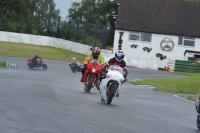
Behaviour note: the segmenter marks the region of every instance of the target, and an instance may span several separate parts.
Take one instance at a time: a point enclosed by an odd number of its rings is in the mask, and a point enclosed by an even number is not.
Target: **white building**
[[[140,0],[121,0],[118,10],[118,15],[116,23],[115,37],[114,46],[114,51],[118,50],[120,32],[123,32],[122,41],[123,39],[122,49],[125,53],[125,60],[127,61],[127,65],[129,65],[141,68],[154,69],[163,68],[166,66],[169,59],[174,60],[185,60],[196,61],[200,56],[200,12],[200,2],[194,1],[190,1],[178,0],[170,1],[166,0],[158,1],[145,0],[141,3]],[[184,8],[181,7],[184,5]]]

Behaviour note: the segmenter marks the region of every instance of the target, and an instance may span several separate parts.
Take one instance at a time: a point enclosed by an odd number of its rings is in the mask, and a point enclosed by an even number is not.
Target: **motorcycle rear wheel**
[[[107,101],[106,102],[107,104],[111,104],[113,98],[115,93],[115,91],[117,88],[116,89],[117,85],[114,83],[112,83],[109,88],[107,96]]]
[[[28,64],[29,68],[32,69],[34,68],[34,66],[30,64]]]

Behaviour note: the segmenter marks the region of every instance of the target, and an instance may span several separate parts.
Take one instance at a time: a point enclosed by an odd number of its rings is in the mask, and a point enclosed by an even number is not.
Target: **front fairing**
[[[119,87],[121,87],[122,84],[124,80],[123,75],[121,72],[115,71],[114,70],[110,70],[108,69],[108,73],[107,73],[106,78],[102,79],[101,83],[101,82],[99,87],[100,87],[101,94],[103,94],[101,95],[104,100],[106,100],[105,98],[106,98],[106,96],[102,96],[102,95],[104,95],[104,93],[106,93],[107,90],[106,90],[108,88],[109,85],[108,85],[109,81],[116,82],[118,84],[118,89],[119,89]]]

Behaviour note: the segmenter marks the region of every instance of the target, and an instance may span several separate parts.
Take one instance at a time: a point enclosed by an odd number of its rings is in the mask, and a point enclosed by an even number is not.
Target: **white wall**
[[[178,36],[167,35],[159,34],[152,34],[152,39],[151,43],[134,41],[130,41],[129,38],[129,32],[127,31],[116,30],[115,33],[114,50],[115,52],[118,48],[119,34],[120,36],[119,32],[124,32],[123,36],[122,37],[123,42],[122,45],[122,49],[125,53],[126,54],[125,57],[128,65],[134,66],[139,68],[152,69],[164,68],[167,64],[168,59],[171,59],[176,60],[174,59],[181,60],[185,60],[184,54],[185,50],[189,50],[196,51],[200,50],[200,39],[198,38],[195,39],[195,47],[192,47],[178,46]],[[161,49],[160,44],[163,39],[167,37],[170,38],[174,43],[175,45],[172,51],[171,52],[163,51]],[[162,60],[161,59],[156,57],[156,53],[160,53],[167,56],[167,58]],[[152,50],[149,54],[147,51],[143,51],[142,47],[147,47],[152,48]],[[129,46],[132,44],[137,44],[138,46],[136,49]]]
[[[91,51],[90,50],[91,46],[89,46],[74,42],[61,39],[51,37],[43,36],[34,35],[26,34],[17,33],[5,32],[0,31],[0,41],[12,42],[28,44],[38,45],[49,46],[60,48],[73,51],[76,52],[86,54]]]
[[[10,42],[21,43],[28,44],[39,45],[46,46],[50,46],[58,48],[60,48],[76,52],[78,53],[87,54],[92,51],[90,51],[91,46],[85,45],[83,44],[70,41],[56,38],[44,36],[33,35],[27,34],[16,33],[8,32],[4,32],[0,31],[0,41]],[[114,57],[113,56],[111,53],[110,55],[110,51],[104,50],[103,51],[102,49],[102,53],[105,57],[107,62],[110,58]]]

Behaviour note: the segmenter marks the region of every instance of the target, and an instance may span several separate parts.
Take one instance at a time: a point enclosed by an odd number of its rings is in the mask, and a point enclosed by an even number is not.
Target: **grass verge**
[[[178,93],[189,94],[196,94],[200,92],[200,81],[199,83],[200,78],[200,74],[190,73],[176,73],[178,74],[182,74],[187,76],[182,78],[178,78],[160,79],[153,79],[138,81],[132,81],[131,83],[135,85],[150,85],[155,87],[154,90],[160,92]]]
[[[0,56],[18,57],[27,58],[32,58],[37,54],[42,58],[45,60],[49,60],[66,61],[71,61],[72,57],[74,57],[81,63],[83,63],[85,56],[86,55],[82,54],[59,48],[56,48],[48,46],[47,46],[29,45],[20,43],[2,42],[0,42],[0,48],[1,46],[0,52]]]
[[[192,101],[196,101],[196,97],[194,96],[188,96],[187,99]]]

